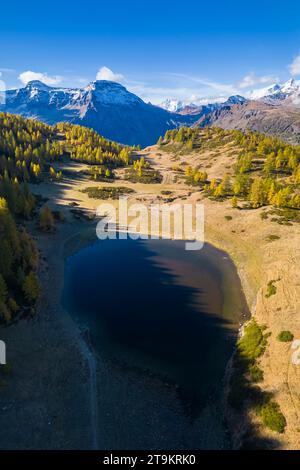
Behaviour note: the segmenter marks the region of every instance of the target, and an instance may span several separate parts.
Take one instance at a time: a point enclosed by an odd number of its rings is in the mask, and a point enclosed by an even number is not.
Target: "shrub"
[[[32,271],[24,278],[23,286],[22,286],[25,297],[27,301],[31,304],[35,303],[38,298],[40,294],[40,289],[38,279],[36,274]]]
[[[224,218],[228,221],[232,220],[232,216],[228,215],[224,216]]]
[[[277,337],[278,340],[282,342],[289,342],[293,340],[294,339],[294,335],[289,331],[287,330],[285,331],[281,331],[279,335]]]
[[[43,232],[52,231],[54,227],[54,218],[53,214],[51,210],[48,206],[46,206],[41,209],[39,217],[39,226],[40,230],[45,231]]]
[[[272,234],[270,234],[269,236],[268,234],[267,240],[272,241],[274,241],[280,239],[280,236]]]
[[[254,365],[250,366],[249,371],[250,377],[252,381],[253,382],[255,383],[262,382],[264,377],[263,372],[255,363]]]
[[[127,194],[133,193],[135,192],[132,188],[112,186],[107,186],[103,187],[88,187],[82,190],[83,193],[87,193],[89,198],[102,199],[118,199],[120,195],[121,196]]]
[[[247,360],[252,361],[262,355],[265,349],[266,345],[266,339],[263,333],[263,328],[257,324],[255,320],[251,320],[251,321],[245,328],[243,337],[239,340],[237,345],[239,354],[243,358]]]
[[[134,183],[140,183],[149,184],[154,183],[158,184],[161,183],[163,178],[159,171],[151,169],[152,168],[143,168],[140,173],[131,168],[130,168],[125,171],[125,180],[127,180]]]
[[[276,281],[272,280],[268,282],[267,288],[267,292],[265,296],[267,298],[271,297],[271,296],[276,294],[277,290],[276,285],[275,287],[274,282]]]
[[[275,401],[270,401],[262,406],[259,410],[258,414],[261,418],[265,426],[274,431],[279,433],[283,433],[285,429],[286,425],[286,420],[280,409],[279,405]]]

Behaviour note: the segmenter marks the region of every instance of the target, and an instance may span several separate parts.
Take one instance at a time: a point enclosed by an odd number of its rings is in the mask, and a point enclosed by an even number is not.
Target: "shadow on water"
[[[158,241],[152,241],[153,251],[144,241],[120,240],[110,240],[103,242],[96,242],[68,259],[65,278],[64,305],[76,316],[78,321],[88,327],[95,350],[108,360],[120,363],[127,368],[137,369],[143,373],[152,374],[176,386],[185,409],[191,417],[195,417],[205,404],[219,394],[226,364],[233,350],[237,332],[223,316],[221,311],[211,311],[210,306],[202,301],[203,293],[201,277],[196,288],[180,283],[178,276],[161,264],[155,251],[155,243],[163,243]],[[221,310],[221,294],[216,279],[215,291],[209,294],[220,299],[219,305]],[[213,269],[207,262],[202,277],[214,275]],[[178,249],[183,250],[183,245]]]
[[[223,294],[220,288],[222,258],[224,253],[208,245],[212,262],[204,258],[197,284],[186,282],[165,263],[161,263],[153,242],[152,248],[143,241],[118,240],[93,243],[67,259],[65,271],[65,284],[63,296],[63,303],[73,317],[83,326],[88,327],[95,352],[119,370],[169,384],[175,389],[184,413],[192,424],[207,406],[214,406],[218,420],[222,422],[222,404],[220,399],[225,368],[234,349],[240,317],[240,305],[246,306],[244,297],[238,307],[233,305],[234,312],[227,316],[222,312]],[[198,428],[179,431],[180,440],[169,440],[167,445],[161,443],[160,438],[154,439],[154,444],[148,445],[151,439],[146,430],[150,423],[144,424],[145,441],[138,445],[139,432],[134,438],[130,429],[132,417],[124,406],[122,413],[127,428],[117,437],[114,431],[106,448],[175,448],[181,449],[200,448],[219,448],[219,443],[215,444],[201,435],[209,434],[206,421]],[[245,427],[248,431],[243,442],[244,449],[280,448],[276,438],[261,437],[257,428],[249,424],[245,416]],[[138,410],[148,407],[148,402],[135,404],[133,399],[127,408],[138,408],[133,418],[134,426],[140,427],[145,415]],[[241,284],[233,265],[227,273],[231,283]],[[63,182],[58,185],[57,199],[69,185]],[[108,417],[107,429],[116,429],[119,424]],[[165,425],[169,430],[170,424],[163,422],[165,417],[161,416],[161,426]],[[213,280],[214,288],[206,282],[208,277]],[[212,433],[215,433],[215,422],[212,422]],[[127,433],[130,437],[129,444],[124,437]],[[222,447],[230,445],[226,439]],[[201,255],[196,262],[201,265]],[[157,401],[161,401],[161,395],[157,395]],[[115,403],[122,409],[123,403]],[[160,426],[155,421],[155,428]]]

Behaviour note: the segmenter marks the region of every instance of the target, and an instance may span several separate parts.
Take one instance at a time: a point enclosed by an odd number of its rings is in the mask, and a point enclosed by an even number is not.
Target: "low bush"
[[[279,405],[275,401],[270,401],[259,408],[258,414],[261,418],[265,426],[274,431],[279,433],[283,433],[285,429],[286,425],[286,420],[280,409]]]
[[[278,340],[282,342],[289,342],[293,340],[294,339],[294,335],[289,331],[287,330],[285,331],[281,331],[279,335],[277,337]]]
[[[89,197],[89,198],[100,199],[116,199],[120,196],[136,192],[132,189],[132,188],[112,186],[108,186],[106,187],[88,187],[82,190],[83,193],[87,193]]]
[[[271,296],[276,294],[277,290],[276,285],[275,287],[274,282],[276,281],[272,280],[268,282],[267,288],[267,292],[265,296],[267,298],[271,297]]]
[[[255,363],[254,365],[250,366],[249,369],[250,378],[253,383],[255,383],[262,382],[264,377],[263,372]]]
[[[257,358],[262,355],[265,350],[267,342],[264,333],[263,335],[264,328],[257,324],[256,320],[251,320],[251,322],[245,327],[244,334],[237,344],[238,351],[241,357],[251,362]]]
[[[271,234],[267,236],[267,240],[272,241],[279,240],[280,238],[280,236],[272,234]]]

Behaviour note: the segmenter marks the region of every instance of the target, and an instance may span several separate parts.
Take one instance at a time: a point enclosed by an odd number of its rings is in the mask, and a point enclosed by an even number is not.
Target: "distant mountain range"
[[[199,126],[214,125],[230,129],[248,129],[275,135],[293,143],[300,143],[300,82],[292,79],[281,85],[275,84],[265,88],[252,91],[247,98],[237,95],[229,97],[225,102],[199,105],[170,99],[158,106],[147,103],[118,83],[104,80],[92,82],[84,88],[68,88],[50,87],[39,81],[31,81],[24,87],[19,89],[6,91],[5,104],[0,104],[0,110],[38,119],[50,124],[54,124],[61,121],[67,121],[93,128],[107,138],[129,145],[139,144],[143,147],[152,144],[169,129],[181,126]]]
[[[276,84],[269,87],[251,92],[249,98],[239,105],[225,106],[225,103],[219,108],[206,115],[201,117],[194,125],[202,126],[213,125],[227,129],[238,129],[243,130],[247,129],[273,135],[293,144],[300,144],[300,81],[296,81],[292,79],[281,85]]]
[[[128,91],[120,84],[108,81],[96,81],[81,89],[50,87],[38,81],[31,81],[24,88],[7,91],[5,105],[0,106],[1,110],[41,120],[50,124],[54,124],[61,121],[67,121],[93,128],[107,138],[130,145],[137,144],[144,146],[154,143],[167,129],[173,128],[177,125],[172,114],[156,106],[146,103],[141,99]]]
[[[213,111],[225,105],[230,104],[243,104],[247,99],[239,95],[235,95],[228,98],[228,99],[221,102],[210,103],[206,104],[197,104],[193,102],[187,102],[169,98],[164,101],[158,106],[169,111],[181,114],[196,114],[200,112],[204,107],[208,110]]]

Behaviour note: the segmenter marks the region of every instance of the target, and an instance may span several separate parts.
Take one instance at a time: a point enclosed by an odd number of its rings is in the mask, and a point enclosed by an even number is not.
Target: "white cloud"
[[[114,73],[112,70],[105,66],[104,66],[100,68],[96,76],[96,79],[99,80],[107,80],[116,82],[120,82],[124,81],[125,77],[122,74]]]
[[[298,55],[289,66],[289,70],[292,75],[300,75],[300,52]]]
[[[16,71],[13,69],[9,68],[5,68],[1,67],[0,70],[1,72],[8,73],[13,73]]]
[[[125,84],[128,89],[139,96],[145,101],[149,101],[154,104],[159,104],[168,98],[182,101],[186,103],[204,104],[219,101],[225,101],[230,95],[237,94],[239,91],[235,85],[221,83],[205,78],[179,73],[159,73],[157,74],[152,74],[151,77],[147,76],[144,81],[139,81],[125,80]]]
[[[270,84],[278,81],[278,77],[277,77],[273,75],[268,75],[259,77],[257,76],[253,73],[252,73],[245,76],[238,85],[241,89],[252,87],[253,85],[260,84]]]
[[[18,77],[21,82],[26,85],[29,82],[34,80],[38,80],[42,82],[47,85],[56,85],[62,82],[63,78],[60,76],[50,76],[46,73],[35,72],[31,71],[24,71]]]

